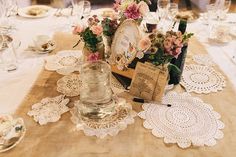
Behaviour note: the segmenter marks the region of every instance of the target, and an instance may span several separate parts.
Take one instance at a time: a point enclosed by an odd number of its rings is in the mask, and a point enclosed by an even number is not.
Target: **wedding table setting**
[[[236,104],[235,100],[236,90],[236,13],[228,13],[231,0],[219,0],[206,6],[207,11],[203,13],[196,13],[192,11],[179,11],[177,3],[172,3],[168,0],[159,0],[157,4],[157,12],[150,12],[149,7],[152,3],[148,0],[115,0],[113,8],[102,8],[93,10],[90,2],[82,0],[71,0],[71,6],[64,8],[54,8],[43,5],[35,5],[19,8],[15,0],[9,1],[0,1],[0,121],[0,156],[12,157],[21,156],[30,157],[47,156],[51,157],[84,156],[125,156],[134,157],[138,156],[197,157],[202,156],[221,157],[236,156]]]

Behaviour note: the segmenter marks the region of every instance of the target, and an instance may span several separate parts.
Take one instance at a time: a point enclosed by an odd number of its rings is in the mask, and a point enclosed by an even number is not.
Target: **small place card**
[[[146,100],[161,101],[164,91],[167,81],[168,74],[168,70],[162,70],[151,64],[146,62],[145,64],[143,63],[138,62],[136,67],[135,70],[131,84],[130,93],[135,96],[142,98]]]

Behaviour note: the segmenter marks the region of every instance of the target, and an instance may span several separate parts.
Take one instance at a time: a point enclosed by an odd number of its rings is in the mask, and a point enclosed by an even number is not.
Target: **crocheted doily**
[[[33,117],[35,121],[39,123],[40,125],[44,125],[48,123],[49,122],[55,122],[59,120],[62,114],[68,111],[69,111],[69,109],[66,105],[69,103],[69,99],[65,99],[65,95],[61,95],[53,98],[45,98],[40,101],[42,102],[37,103],[32,106],[32,110],[28,112],[28,115]]]
[[[214,63],[212,59],[209,55],[201,54],[197,55],[195,55],[193,56],[193,60],[198,64],[208,66],[214,66]]]
[[[216,144],[216,139],[220,139],[223,138],[223,132],[219,130],[224,128],[224,124],[219,120],[221,116],[217,112],[213,111],[213,107],[210,105],[205,103],[200,99],[192,96],[188,93],[183,93],[169,92],[163,99],[163,104],[145,104],[142,106],[144,110],[137,115],[145,120],[143,124],[146,129],[152,129],[152,134],[157,137],[164,138],[164,143],[177,143],[179,147],[184,148],[190,147],[191,145],[198,146],[202,146],[206,145],[208,146],[212,146]]]
[[[182,79],[180,83],[186,90],[188,92],[204,93],[206,94],[211,92],[215,92],[223,90],[223,86],[224,88],[226,85],[224,77],[219,73],[215,71],[212,67],[198,65],[194,65],[193,64],[189,65],[186,65],[183,72],[182,77]]]
[[[65,75],[69,75],[69,74],[74,72],[75,71],[79,71],[81,67],[82,63],[82,55],[81,51],[75,52],[76,51],[72,51],[66,50],[68,51],[62,51],[57,54],[58,55],[49,56],[46,60],[45,69],[51,71],[55,71],[60,74]]]
[[[72,117],[71,118],[72,122],[76,125],[76,130],[82,130],[85,134],[87,136],[95,136],[99,138],[103,138],[107,136],[108,135],[113,136],[118,135],[119,131],[123,130],[127,128],[127,125],[134,123],[134,117],[136,116],[136,112],[132,110],[132,106],[125,101],[124,99],[118,99],[117,101],[117,105],[115,113],[111,116],[98,120],[99,119],[86,119],[80,116],[79,117],[78,111],[76,107],[71,110]],[[78,101],[77,103],[76,101],[75,106],[78,105]]]
[[[67,96],[71,97],[78,96],[80,93],[80,88],[82,84],[80,80],[80,79],[79,75],[75,74],[70,74],[72,75],[68,75],[63,77],[57,81],[57,91],[66,95]]]

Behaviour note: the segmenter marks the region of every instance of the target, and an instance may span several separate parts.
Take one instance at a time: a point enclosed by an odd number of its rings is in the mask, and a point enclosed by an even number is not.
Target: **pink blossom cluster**
[[[113,7],[115,11],[119,11],[120,13],[124,15],[124,17],[128,19],[132,19],[136,20],[141,18],[146,15],[149,11],[149,8],[146,2],[142,1],[141,0],[138,4],[136,1],[128,0],[115,0],[115,2],[113,6]]]
[[[165,39],[164,40],[163,44],[164,48],[164,51],[168,54],[174,56],[175,58],[179,58],[178,57],[181,52],[182,46],[183,48],[182,34],[181,32],[177,32],[175,33],[167,34]]]

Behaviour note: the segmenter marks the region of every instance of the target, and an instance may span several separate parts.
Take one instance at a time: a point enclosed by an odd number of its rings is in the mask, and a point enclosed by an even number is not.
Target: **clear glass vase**
[[[83,118],[96,119],[100,119],[108,116],[113,114],[115,109],[115,103],[112,98],[111,79],[110,81],[111,73],[111,69],[109,65],[105,62],[103,61],[96,61],[94,62],[88,62],[83,65],[81,70],[81,74],[80,77],[82,82],[82,86],[80,90],[80,101],[78,107],[79,113]]]

